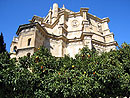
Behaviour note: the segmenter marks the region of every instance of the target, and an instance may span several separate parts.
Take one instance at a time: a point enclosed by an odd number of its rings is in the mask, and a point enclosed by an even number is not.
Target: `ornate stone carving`
[[[53,6],[53,9],[50,9],[46,17],[44,18],[38,16],[34,16],[30,22],[32,23],[21,25],[20,25],[16,33],[18,37],[17,36],[17,40],[13,40],[11,44],[10,52],[14,54],[11,56],[14,57],[20,57],[26,55],[27,53],[31,53],[31,56],[40,46],[44,45],[44,47],[48,48],[52,54],[54,56],[58,57],[62,57],[66,54],[68,54],[72,57],[74,57],[79,51],[79,49],[85,47],[83,46],[88,46],[89,49],[93,49],[91,48],[94,47],[100,51],[108,51],[111,49],[115,49],[117,43],[114,39],[114,34],[110,32],[108,25],[109,19],[110,18],[105,18],[101,19],[96,16],[89,13],[88,12],[89,8],[81,8],[79,12],[74,12],[67,9],[64,6],[61,8],[58,7],[58,4],[55,3]],[[17,49],[18,53],[13,53],[13,50],[14,46],[17,46]],[[28,40],[31,37],[31,41],[29,46],[27,46]]]
[[[75,28],[79,26],[79,24],[78,20],[73,20],[71,24],[71,25]]]

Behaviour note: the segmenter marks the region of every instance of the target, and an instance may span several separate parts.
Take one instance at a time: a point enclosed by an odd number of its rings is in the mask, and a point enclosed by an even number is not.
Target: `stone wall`
[[[105,18],[101,19],[96,16],[89,13],[88,12],[89,8],[80,8],[80,12],[74,12],[67,9],[66,9],[64,5],[61,9],[57,6],[59,5],[55,3],[52,10],[51,7],[46,17],[44,18],[38,16],[34,16],[30,22],[29,24],[20,25],[16,34],[18,35],[17,41],[12,41],[11,47],[10,49],[11,53],[14,53],[12,57],[18,57],[28,54],[26,53],[31,53],[31,54],[41,46],[43,46],[49,49],[53,56],[59,57],[63,57],[65,55],[69,55],[73,57],[80,51],[78,50],[84,47],[84,46],[88,46],[89,50],[90,49],[94,48],[101,52],[106,52],[111,50],[112,49],[116,49],[116,41],[114,41],[114,34],[110,32],[110,30],[108,26],[109,18]],[[14,51],[14,47],[17,46],[17,50],[16,54]]]

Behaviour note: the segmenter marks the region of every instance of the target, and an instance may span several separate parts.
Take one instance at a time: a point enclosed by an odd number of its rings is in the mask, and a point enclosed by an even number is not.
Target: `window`
[[[13,51],[16,52],[17,50],[17,46],[14,46],[14,47]]]
[[[29,38],[28,41],[28,46],[30,46],[31,40],[31,38]]]
[[[31,55],[31,53],[27,53],[27,57],[30,57]]]
[[[50,22],[49,21],[48,19],[46,23]]]

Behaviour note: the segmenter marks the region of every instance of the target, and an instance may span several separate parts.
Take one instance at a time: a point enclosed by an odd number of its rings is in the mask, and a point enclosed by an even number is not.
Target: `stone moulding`
[[[80,12],[74,12],[70,10],[65,8],[65,5],[61,8],[58,7],[58,4],[55,3],[52,10],[51,7],[48,13],[45,18],[40,17],[35,15],[31,19],[29,24],[26,24],[20,25],[16,33],[18,37],[17,36],[17,41],[13,40],[11,44],[10,52],[14,54],[13,50],[15,46],[16,47],[18,52],[13,55],[13,57],[20,57],[26,55],[30,51],[32,55],[36,50],[36,49],[40,47],[40,46],[44,46],[49,49],[52,54],[53,55],[57,57],[62,57],[66,54],[70,54],[71,58],[72,57],[79,52],[79,49],[83,48],[83,47],[88,45],[89,49],[96,48],[97,50],[106,51],[110,51],[110,49],[116,49],[117,42],[114,39],[114,35],[110,30],[108,26],[108,24],[110,20],[108,17],[102,19],[96,16],[89,13],[88,14],[89,8],[80,8]]]

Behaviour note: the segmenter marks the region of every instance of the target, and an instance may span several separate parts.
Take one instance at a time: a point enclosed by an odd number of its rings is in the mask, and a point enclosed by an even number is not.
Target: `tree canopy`
[[[45,48],[44,47],[38,48],[38,51],[34,53],[31,57],[27,56],[22,57],[17,60],[14,57],[13,59],[9,58],[8,54],[6,51],[4,54],[0,54],[0,93],[1,91],[0,97],[21,98],[27,98],[25,97],[34,98],[93,98],[102,97],[102,98],[106,97],[129,96],[130,92],[130,45],[123,43],[121,47],[118,48],[120,49],[114,50],[109,51],[111,52],[106,52],[99,55],[97,51],[93,49],[91,50],[90,50],[86,47],[85,47],[79,51],[81,52],[74,57],[76,58],[72,58],[68,56],[57,58],[51,55],[51,53]]]
[[[5,45],[4,40],[2,32],[1,31],[0,40],[0,53],[7,51],[6,50],[6,43]]]

